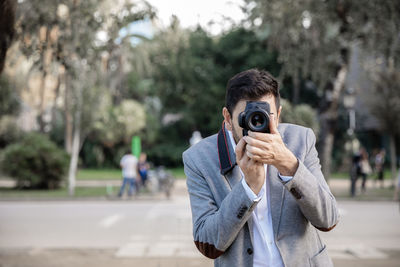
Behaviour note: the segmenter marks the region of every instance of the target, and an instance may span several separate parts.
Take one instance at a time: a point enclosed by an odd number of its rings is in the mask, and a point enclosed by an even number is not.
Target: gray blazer
[[[194,242],[201,253],[210,258],[215,259],[214,265],[230,267],[235,266],[253,266],[253,224],[251,215],[257,203],[249,198],[240,182],[241,178],[240,170],[235,161],[235,155],[224,125],[220,132],[203,140],[183,153],[184,170],[187,177],[187,185],[191,204]],[[311,129],[295,125],[280,123],[278,129],[287,147],[298,157],[299,166],[292,180],[284,184],[279,177],[277,169],[272,166],[268,166],[270,193],[270,204],[275,242],[281,255],[285,266],[317,266],[326,267],[333,266],[332,262],[327,253],[326,247],[319,237],[318,231],[330,231],[338,221],[338,211],[335,199],[330,190],[322,174],[318,156],[315,146],[315,135]]]

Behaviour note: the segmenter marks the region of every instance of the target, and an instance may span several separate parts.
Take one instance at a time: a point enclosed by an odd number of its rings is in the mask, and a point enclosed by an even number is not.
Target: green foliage
[[[12,143],[17,141],[17,140],[21,138],[22,134],[22,133],[18,126],[17,125],[16,121],[16,117],[8,115],[0,117],[0,148],[3,148]]]
[[[21,141],[11,145],[7,146],[2,155],[2,160],[1,165],[3,172],[16,180],[18,187],[53,189],[58,188],[65,175],[69,157],[65,152],[60,149],[46,137],[36,133],[30,133],[23,137]]]
[[[155,129],[150,133],[147,128],[142,136],[144,143],[144,150],[148,152],[150,160],[158,164],[170,166],[177,166],[181,164],[181,154],[189,145],[188,141],[194,130],[200,131],[203,137],[216,133],[221,126],[223,118],[221,112],[224,105],[226,83],[232,76],[243,70],[255,67],[268,70],[276,76],[279,72],[280,66],[276,61],[277,55],[269,51],[265,42],[259,39],[254,32],[242,28],[238,28],[218,37],[213,37],[199,27],[192,32],[179,28],[179,22],[175,21],[171,27],[155,36],[153,40],[141,44],[135,49],[135,53],[148,54],[150,67],[139,67],[134,64],[139,70],[149,70],[140,74],[139,78],[131,75],[130,82],[135,85],[136,91],[148,92],[155,99],[159,99],[160,109],[155,108],[152,101],[148,101],[149,112],[147,127]],[[172,115],[178,117],[176,121],[165,122],[165,118]],[[140,79],[146,81],[144,86],[138,86]],[[139,62],[146,62],[142,57]]]
[[[400,70],[386,70],[379,73],[374,82],[373,87],[370,94],[374,96],[365,100],[371,113],[379,120],[380,126],[382,131],[392,134],[400,134],[400,128],[396,126],[400,124]]]
[[[302,104],[294,106],[288,101],[284,99],[281,99],[282,110],[281,117],[282,122],[295,124],[307,127],[313,129],[314,133],[318,136],[319,130],[319,125],[317,117],[317,112],[308,105],[306,104]]]
[[[106,102],[99,109],[98,118],[94,124],[94,128],[93,132],[97,135],[99,140],[106,146],[110,147],[119,142],[127,143],[131,140],[132,136],[142,129],[145,125],[146,117],[145,111],[142,105],[138,102],[134,100],[124,100],[118,105],[112,105]]]
[[[19,107],[18,96],[16,92],[16,90],[5,77],[3,74],[1,77],[0,75],[0,116],[6,115],[6,114],[10,115],[14,115],[19,111]]]

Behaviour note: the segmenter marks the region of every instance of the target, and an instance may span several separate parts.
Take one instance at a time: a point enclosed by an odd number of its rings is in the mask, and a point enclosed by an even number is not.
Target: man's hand
[[[249,158],[246,152],[246,143],[243,138],[242,138],[237,145],[235,150],[236,156],[236,161],[238,165],[241,169],[244,175],[244,178],[246,182],[255,194],[258,195],[264,183],[265,177],[265,173],[264,164],[260,162],[254,161],[253,159]]]
[[[254,161],[275,166],[278,170],[281,175],[286,176],[293,176],[298,168],[298,163],[297,159],[291,151],[287,148],[278,132],[274,114],[270,114],[270,133],[264,133],[248,131],[248,136],[243,137],[247,144],[246,149],[246,155]]]

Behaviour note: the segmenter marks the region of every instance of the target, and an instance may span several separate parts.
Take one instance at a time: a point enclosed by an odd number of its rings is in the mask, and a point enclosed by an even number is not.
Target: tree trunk
[[[64,97],[65,101],[64,102],[65,106],[64,111],[65,126],[64,139],[64,143],[65,149],[68,154],[71,154],[72,150],[73,121],[71,113],[70,93],[71,89],[71,81],[69,80],[69,76],[66,72],[64,75],[65,85],[65,92]]]
[[[41,48],[40,59],[41,68],[42,74],[41,72],[40,93],[40,97],[39,112],[38,119],[39,129],[41,133],[45,133],[45,125],[44,116],[46,104],[45,98],[46,94],[46,78],[48,73],[48,69],[49,59],[47,58],[48,54],[49,46],[49,39],[50,31],[47,26],[45,26],[41,28],[42,29],[43,28],[45,32],[44,40],[42,40],[40,34],[40,30],[39,31],[39,38],[41,45],[40,50]]]
[[[348,70],[346,64],[343,64],[337,74],[333,87],[332,96],[330,100],[330,104],[327,110],[321,114],[321,130],[320,143],[319,150],[321,159],[322,171],[326,180],[329,180],[331,174],[332,154],[335,137],[334,136],[338,114],[339,98],[345,86],[345,83]]]
[[[392,132],[392,134],[390,134],[390,148],[391,170],[392,182],[392,186],[395,186],[395,183],[397,171],[397,166],[396,147],[395,140],[395,136]]]
[[[294,75],[293,80],[293,91],[292,102],[295,106],[296,105],[299,103],[300,89],[300,83],[299,70],[297,70]]]
[[[78,165],[79,153],[81,147],[80,143],[81,135],[81,127],[82,105],[82,89],[81,85],[77,85],[77,99],[75,115],[74,122],[74,127],[72,145],[71,158],[69,167],[68,182],[69,187],[68,190],[70,196],[73,196],[75,192],[76,177],[77,169]]]
[[[45,114],[45,100],[46,82],[47,72],[43,66],[42,75],[41,73],[40,92],[40,97],[39,112],[38,119],[39,129],[41,133],[44,133],[45,131],[44,112]],[[44,54],[43,51],[42,54]]]
[[[76,177],[78,162],[79,157],[80,131],[80,127],[79,125],[75,125],[75,126],[72,145],[71,157],[70,161],[68,179],[68,191],[70,196],[74,196],[75,192]],[[77,117],[79,116],[80,118],[80,114],[78,115],[77,113]]]

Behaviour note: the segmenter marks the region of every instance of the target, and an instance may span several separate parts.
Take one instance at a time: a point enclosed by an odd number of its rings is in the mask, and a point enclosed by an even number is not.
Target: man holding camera
[[[192,212],[194,242],[201,253],[214,260],[215,266],[322,266],[334,266],[317,231],[330,231],[338,222],[338,212],[335,199],[331,193],[321,171],[317,152],[315,148],[315,136],[311,129],[295,125],[282,123],[278,125],[281,112],[278,84],[274,77],[267,72],[253,69],[237,74],[228,81],[226,95],[226,105],[223,109],[224,124],[218,134],[206,138],[183,153],[183,158]]]

